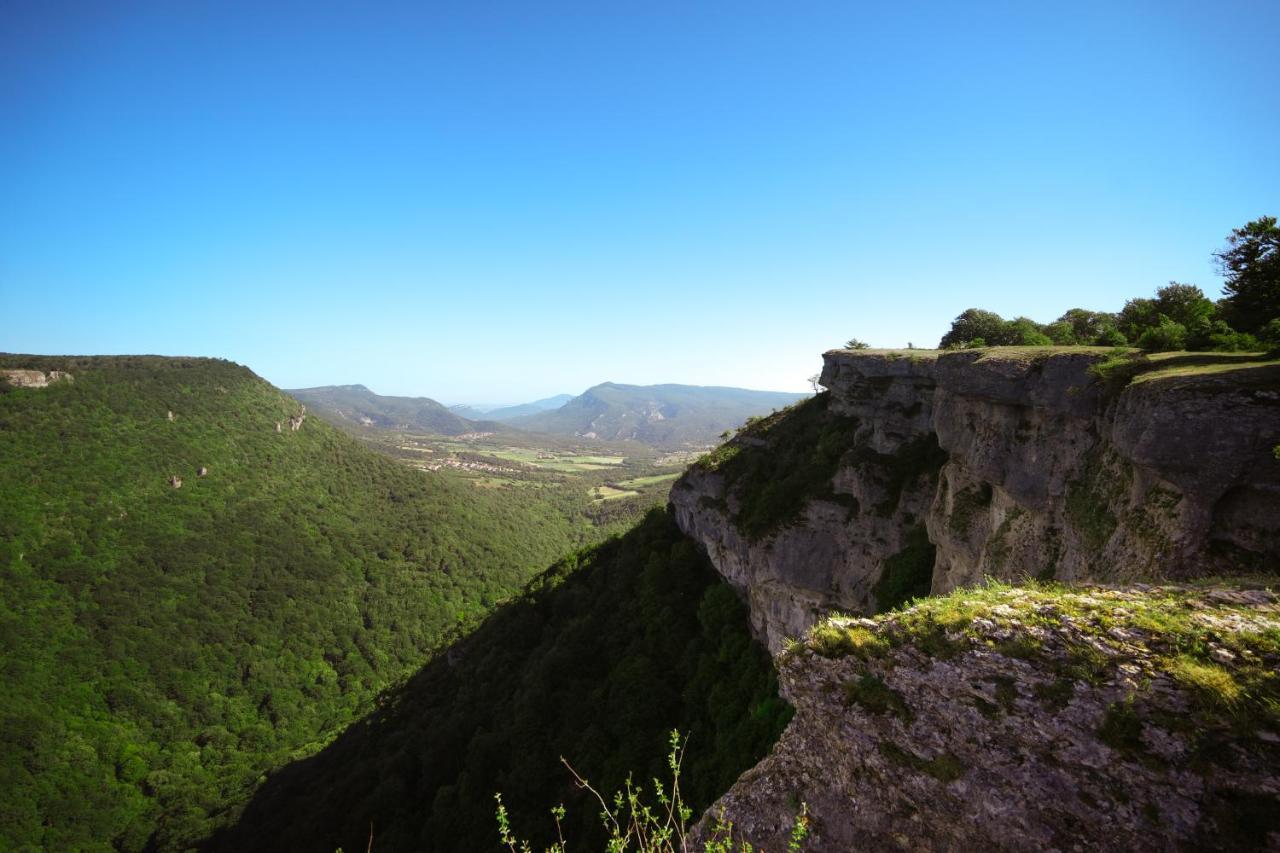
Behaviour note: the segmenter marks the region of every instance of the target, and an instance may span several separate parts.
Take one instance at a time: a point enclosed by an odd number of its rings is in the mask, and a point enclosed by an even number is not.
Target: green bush
[[[1135,345],[1146,351],[1176,351],[1185,349],[1187,340],[1187,330],[1185,326],[1172,320],[1161,314],[1156,325],[1148,328],[1140,334]]]
[[[1091,343],[1096,346],[1115,347],[1122,347],[1128,345],[1128,339],[1117,328],[1112,327],[1103,329]]]
[[[1239,332],[1228,332],[1211,335],[1209,339],[1209,348],[1215,351],[1226,352],[1257,352],[1267,349],[1260,340],[1251,334]]]
[[[597,808],[601,825],[607,835],[604,849],[620,852],[634,848],[640,853],[686,853],[692,850],[689,823],[695,812],[687,806],[681,790],[680,779],[684,756],[684,745],[677,730],[672,731],[669,740],[668,767],[671,782],[665,784],[657,778],[652,779],[654,803],[647,802],[643,788],[633,783],[629,775],[621,789],[611,798],[606,798],[565,759],[561,760],[580,788],[590,793]],[[754,848],[734,831],[733,825],[721,815],[711,822],[709,835],[703,844],[703,853],[753,853]],[[529,853],[533,845],[517,838],[512,829],[509,816],[500,793],[494,796],[497,803],[496,816],[499,839],[510,853]],[[797,853],[802,850],[809,831],[807,806],[801,802],[792,825],[787,853]],[[556,840],[547,849],[547,853],[566,853],[568,845],[562,828],[567,812],[562,804],[550,809],[556,828]]]

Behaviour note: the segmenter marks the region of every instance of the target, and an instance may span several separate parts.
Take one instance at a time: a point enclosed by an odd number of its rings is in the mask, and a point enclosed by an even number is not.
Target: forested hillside
[[[404,397],[379,395],[362,385],[346,385],[287,390],[288,394],[301,401],[332,422],[356,428],[365,426],[389,429],[422,431],[444,435],[458,435],[482,429],[493,429],[494,423],[476,423],[456,413],[437,401],[424,397]]]
[[[743,604],[667,514],[655,509],[627,535],[561,561],[537,579],[522,597],[499,609],[478,629],[386,697],[377,712],[351,728],[322,753],[273,774],[235,828],[218,835],[211,846],[217,850],[365,850],[372,829],[374,850],[499,851],[493,794],[500,791],[516,830],[541,849],[556,839],[549,809],[563,802],[568,812],[562,826],[572,850],[604,849],[597,804],[574,787],[560,755],[608,795],[621,786],[629,773],[648,790],[652,778],[670,778],[664,762],[668,730],[678,728],[689,737],[680,786],[697,814],[765,753],[790,718],[791,711],[777,696],[775,676],[766,652],[750,638]]]
[[[477,618],[566,551],[594,539],[588,523],[534,500],[405,469],[313,417],[290,429],[300,404],[240,366],[220,360],[141,357],[66,358],[0,356],[0,367],[68,371],[73,377],[36,389],[0,385],[0,633],[4,688],[0,698],[0,849],[175,849],[198,839],[233,814],[266,770],[314,751],[371,706],[376,693],[419,667],[462,622]]]

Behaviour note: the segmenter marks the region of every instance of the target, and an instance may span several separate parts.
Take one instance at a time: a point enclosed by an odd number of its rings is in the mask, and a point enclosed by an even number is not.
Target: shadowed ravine
[[[456,643],[383,699],[377,711],[348,729],[323,751],[271,774],[235,825],[207,841],[207,850],[365,850],[372,824],[374,850],[497,850],[493,795],[500,790],[517,830],[540,846],[553,828],[547,809],[561,802],[567,806],[566,835],[580,850],[600,847],[597,808],[577,793],[559,759],[562,754],[603,790],[614,791],[631,772],[638,781],[664,775],[665,733],[676,727],[690,737],[680,784],[693,807],[704,808],[769,751],[791,713],[779,698],[770,659],[750,638],[744,608],[692,542],[681,535],[667,515],[657,509],[627,535],[561,561],[534,582],[524,596],[501,607],[470,636]]]

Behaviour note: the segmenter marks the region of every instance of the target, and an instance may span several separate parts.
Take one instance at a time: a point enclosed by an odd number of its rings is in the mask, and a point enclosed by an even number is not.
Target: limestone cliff
[[[1280,605],[1275,594],[1256,587],[1166,587],[1047,589],[991,586],[958,592],[872,619],[834,618],[778,656],[780,685],[797,713],[770,756],[744,775],[704,818],[700,835],[715,821],[733,824],[736,837],[766,851],[785,850],[801,803],[808,809],[808,851],[889,850],[1213,850],[1280,849]]]
[[[748,599],[755,631],[775,652],[831,610],[870,613],[898,604],[914,595],[943,593],[985,577],[1108,581],[1276,571],[1280,546],[1280,363],[1227,355],[1118,356],[1105,350],[997,349],[953,352],[828,351],[821,381],[827,392],[799,406],[749,425],[677,481],[671,497],[680,528],[703,545],[718,569]]]
[[[74,377],[69,373],[59,370],[50,370],[47,375],[44,371],[31,369],[2,369],[0,373],[0,382],[19,388],[44,388],[53,383],[74,381]]]

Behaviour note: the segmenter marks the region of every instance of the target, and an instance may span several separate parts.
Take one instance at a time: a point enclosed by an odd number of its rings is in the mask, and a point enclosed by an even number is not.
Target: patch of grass
[[[674,480],[680,476],[680,472],[674,472],[670,473],[645,476],[617,482],[615,485],[621,488],[628,489],[632,489]]]
[[[1108,541],[1118,526],[1118,520],[1109,508],[1109,502],[1118,492],[1121,485],[1110,480],[1104,460],[1096,459],[1087,465],[1081,476],[1068,487],[1065,507],[1067,518],[1086,544],[1092,549],[1099,549]]]
[[[843,626],[829,622],[825,622],[813,628],[808,639],[808,647],[821,656],[829,658],[838,658],[854,655],[865,660],[881,656],[889,650],[890,644],[886,640],[867,628],[856,626]]]
[[[1006,657],[1027,660],[1037,659],[1043,651],[1040,643],[1031,637],[1023,635],[1016,635],[996,644],[995,649],[998,653]]]
[[[724,444],[703,455],[693,465],[704,470],[713,471],[719,470],[736,457],[743,450],[740,446],[732,444]]]
[[[1113,662],[1107,655],[1088,644],[1074,644],[1068,649],[1066,665],[1062,668],[1062,673],[1077,680],[1093,684],[1102,684],[1112,672]]]
[[[962,639],[953,638],[947,627],[936,620],[932,614],[927,614],[922,618],[911,622],[907,627],[907,631],[894,635],[895,645],[902,645],[909,642],[927,656],[950,660],[969,648],[969,643]]]
[[[1225,710],[1232,710],[1238,707],[1243,697],[1243,690],[1231,673],[1221,666],[1215,664],[1202,662],[1186,655],[1180,655],[1168,665],[1168,672],[1179,682],[1190,687],[1208,705]]]
[[[1107,352],[1104,359],[1090,366],[1088,372],[1101,383],[1105,395],[1113,397],[1118,394],[1147,364],[1147,356],[1139,350],[1126,347],[1117,347]]]
[[[879,745],[880,752],[892,763],[924,773],[945,784],[955,781],[963,774],[965,768],[959,759],[953,754],[945,752],[931,759],[924,759],[888,741],[882,741]]]
[[[872,714],[892,714],[905,721],[910,721],[915,716],[901,695],[887,686],[880,677],[870,674],[865,674],[856,679],[845,684],[845,697],[849,703],[859,705]]]
[[[1067,678],[1058,678],[1052,681],[1036,684],[1033,688],[1033,695],[1039,700],[1044,703],[1047,708],[1055,712],[1060,711],[1066,707],[1074,696],[1075,682]]]
[[[1157,380],[1240,372],[1242,380],[1267,381],[1279,367],[1276,356],[1253,353],[1168,352],[1152,354],[1147,359],[1146,368],[1133,377],[1133,384]]]
[[[1134,349],[1121,347],[1109,351],[1104,359],[1091,366],[1088,371],[1100,381],[1105,395],[1114,398],[1127,386],[1153,381],[1229,373],[1238,374],[1239,379],[1248,384],[1274,382],[1275,373],[1280,369],[1276,354],[1248,353],[1183,352],[1144,353]]]
[[[1272,581],[1263,577],[1257,581],[1215,580],[1136,590],[1029,583],[1018,587],[992,582],[939,597],[919,600],[913,606],[875,617],[880,627],[858,626],[856,647],[829,623],[814,630],[806,646],[833,657],[859,652],[867,659],[907,647],[930,658],[949,659],[984,646],[1008,657],[1036,662],[1051,679],[1032,689],[1033,695],[1051,709],[1060,710],[1069,704],[1079,684],[1103,685],[1115,681],[1119,663],[1137,664],[1145,673],[1139,684],[1149,684],[1162,673],[1192,694],[1192,712],[1170,722],[1160,718],[1158,706],[1144,712],[1151,723],[1175,731],[1182,726],[1232,737],[1247,737],[1260,730],[1280,731],[1280,614],[1275,606],[1260,608],[1238,593]],[[1113,740],[1122,742],[1125,722],[1145,706],[1146,687],[1138,687],[1135,703],[1111,710],[1104,728]],[[988,639],[990,628],[974,626],[977,618],[1013,629],[1010,636],[994,644]],[[1017,697],[1004,688],[985,711],[997,712]],[[1055,640],[1048,645],[1026,629],[1050,630]]]
[[[997,703],[1006,713],[1012,713],[1015,707],[1017,696],[1017,691],[1014,679],[1004,676],[996,677],[995,696]]]
[[[607,485],[601,485],[592,488],[589,493],[593,499],[600,501],[620,499],[640,495],[638,491],[623,489]]]
[[[1131,702],[1113,703],[1109,706],[1097,731],[1098,736],[1102,742],[1113,749],[1128,754],[1144,754],[1147,750],[1141,739],[1143,724],[1141,718],[1136,712]]]
[[[956,492],[952,500],[952,508],[948,523],[952,532],[958,536],[965,535],[976,518],[990,507],[993,495],[991,484],[984,483],[979,486],[971,486]]]
[[[881,575],[872,589],[878,613],[899,607],[914,599],[927,596],[931,587],[933,569],[936,557],[936,547],[929,539],[924,525],[920,524],[907,535],[905,547],[885,561]]]

